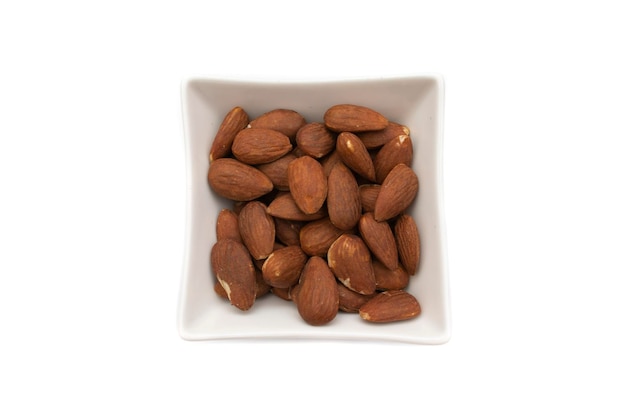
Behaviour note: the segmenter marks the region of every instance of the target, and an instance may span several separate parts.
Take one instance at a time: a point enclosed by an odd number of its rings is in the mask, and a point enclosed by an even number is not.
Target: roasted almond
[[[292,161],[288,167],[288,181],[291,194],[296,204],[300,210],[307,214],[313,214],[318,212],[324,204],[327,194],[327,180],[320,162],[309,156],[303,156]]]
[[[261,128],[275,130],[280,132],[291,139],[295,139],[297,131],[306,124],[305,118],[296,111],[288,109],[276,109],[263,114],[249,122],[250,128]]]
[[[308,258],[299,246],[288,246],[271,253],[264,263],[262,269],[263,278],[267,284],[273,287],[282,288],[287,288],[297,283],[301,272]]]
[[[367,321],[379,323],[392,322],[409,319],[418,316],[421,312],[421,307],[416,298],[412,295],[402,290],[389,290],[381,293],[371,299],[361,306],[359,313],[362,318]]]
[[[378,148],[386,144],[386,143],[400,135],[410,135],[410,131],[409,128],[403,125],[390,121],[387,127],[382,130],[363,132],[358,133],[359,138],[360,138],[365,146],[369,149],[373,149]]]
[[[332,243],[340,236],[347,232],[334,226],[328,217],[316,221],[305,224],[300,231],[300,243],[301,247],[305,253],[311,256],[318,256],[325,257]]]
[[[375,296],[375,294],[363,295],[349,289],[345,286],[339,282],[337,282],[337,285],[339,297],[339,310],[346,312],[353,313],[358,313],[361,306]]]
[[[300,232],[305,223],[304,222],[282,219],[278,217],[275,217],[274,220],[276,231],[276,237],[279,241],[288,246],[291,245],[300,245]]]
[[[386,221],[379,222],[374,219],[373,213],[369,212],[362,215],[359,221],[358,228],[361,236],[373,255],[388,268],[394,271],[398,266],[398,253],[394,236],[390,226]]]
[[[359,195],[363,212],[373,212],[375,207],[376,200],[380,191],[380,184],[364,184],[359,186]]]
[[[231,158],[222,158],[214,160],[210,165],[208,173],[208,181],[213,191],[223,197],[237,201],[247,201],[256,199],[272,191],[273,185],[270,179],[258,169]]]
[[[375,206],[374,217],[377,221],[382,221],[390,219],[403,212],[412,203],[416,196],[418,191],[419,185],[418,179],[413,170],[404,164],[398,164],[389,173],[382,184]]]
[[[247,164],[254,165],[268,163],[278,159],[292,150],[292,146],[288,137],[280,132],[271,129],[253,128],[248,128],[241,131],[236,135],[232,145],[232,152],[236,159]]]
[[[211,265],[217,279],[223,288],[232,305],[242,310],[248,310],[254,303],[256,295],[256,280],[254,267],[248,251],[243,244],[233,240],[225,239],[216,242],[212,248],[211,253]]]
[[[374,165],[369,153],[359,138],[355,134],[348,132],[343,132],[338,135],[336,148],[343,163],[358,174],[371,182],[375,182],[376,178]]]
[[[305,154],[315,158],[320,158],[332,152],[335,148],[336,141],[335,134],[328,130],[324,124],[316,122],[305,124],[297,131],[296,139],[297,147],[302,150]]]
[[[408,286],[410,277],[404,268],[400,265],[396,268],[392,270],[388,268],[379,261],[375,259],[373,262],[373,266],[376,283],[376,287],[378,291],[403,289]]]
[[[324,114],[324,124],[331,130],[337,132],[356,132],[382,130],[388,125],[388,120],[381,114],[369,108],[362,106],[350,104],[341,104],[330,107]]]
[[[290,163],[297,158],[293,153],[289,153],[274,161],[264,164],[257,165],[256,168],[265,174],[271,181],[276,189],[283,191],[289,191],[289,186],[287,173],[287,169]]]
[[[361,294],[373,294],[376,288],[375,278],[372,263],[370,252],[363,240],[356,235],[344,234],[337,239],[330,247],[327,254],[328,264],[334,274],[341,283],[350,289]]]
[[[267,212],[267,207],[262,203],[258,201],[251,201],[243,207],[239,215],[239,229],[242,240],[253,258],[257,260],[265,259],[273,252],[275,240],[275,226],[273,218]]]
[[[328,214],[324,206],[317,212],[312,214],[308,214],[301,211],[297,205],[291,193],[286,192],[278,194],[274,200],[268,205],[268,213],[274,217],[290,220],[301,221],[311,221],[320,219],[327,216]]]
[[[349,230],[355,227],[359,220],[361,213],[361,208],[358,185],[356,179],[352,173],[343,163],[339,162],[333,168],[328,178],[328,188],[327,203],[328,213],[331,223],[336,227],[343,230]]]
[[[222,209],[218,215],[216,225],[216,239],[218,240],[231,239],[242,243],[241,237],[239,232],[238,219],[238,215],[234,211],[227,209]]]
[[[238,132],[246,128],[249,122],[249,118],[246,112],[240,107],[235,107],[229,111],[223,120],[215,136],[210,150],[209,157],[210,162],[226,156],[230,154],[233,141]]]
[[[271,286],[264,281],[263,277],[262,272],[257,269],[255,269],[255,275],[256,293],[256,297],[257,299],[270,292],[271,288]]]
[[[336,150],[331,153],[320,160],[326,176],[327,178],[330,174],[330,173],[334,167],[338,162],[341,162],[341,158],[338,152]]]
[[[404,214],[399,216],[395,223],[394,230],[398,251],[401,263],[409,274],[413,276],[416,272],[420,261],[420,240],[418,228],[413,218],[410,215]]]
[[[312,325],[323,325],[333,320],[336,316],[338,312],[339,300],[338,291],[335,277],[324,260],[320,257],[314,256],[309,259],[302,272],[299,282],[299,287],[297,297],[297,306],[300,316],[308,323]]]
[[[413,159],[413,145],[410,137],[405,135],[401,135],[393,139],[383,146],[377,154],[374,160],[374,166],[376,174],[376,180],[378,183],[382,183],[390,171],[398,164],[404,164],[410,167]]]

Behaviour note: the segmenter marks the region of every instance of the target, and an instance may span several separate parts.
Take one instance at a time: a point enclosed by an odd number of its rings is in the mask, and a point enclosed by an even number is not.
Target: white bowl
[[[364,79],[294,82],[249,81],[195,78],[185,80],[182,84],[182,101],[185,127],[187,174],[187,232],[178,316],[178,327],[181,337],[188,340],[243,338],[292,338],[384,340],[426,344],[442,344],[450,339],[450,321],[445,233],[442,192],[442,169],[443,79],[436,75]],[[303,115],[307,121],[323,121],[324,111],[332,105],[344,103],[357,104],[373,108],[392,120],[409,126],[415,149],[413,167],[419,177],[420,187],[417,199],[409,210],[419,227],[421,244],[421,260],[417,274],[412,277],[407,291],[416,296],[422,307],[422,314],[414,319],[392,323],[377,324],[364,321],[358,315],[340,312],[332,322],[322,326],[310,326],[301,319],[294,304],[269,294],[257,300],[249,311],[243,312],[218,297],[213,289],[214,278],[209,263],[210,250],[215,241],[215,222],[220,209],[233,205],[212,192],[207,184],[208,155],[212,140],[225,114],[235,106],[243,107],[251,119],[275,108],[293,109]]]

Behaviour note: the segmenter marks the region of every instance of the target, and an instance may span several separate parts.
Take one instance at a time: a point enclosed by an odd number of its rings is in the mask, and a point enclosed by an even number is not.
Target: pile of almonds
[[[238,309],[247,310],[253,306],[255,299],[270,292],[286,300],[293,300],[303,320],[312,325],[321,325],[332,321],[339,311],[358,313],[365,320],[372,322],[390,322],[412,318],[420,315],[421,307],[415,297],[404,290],[418,268],[420,253],[418,228],[413,218],[405,212],[417,196],[418,178],[412,169],[413,147],[408,128],[390,121],[378,112],[362,106],[343,104],[333,106],[326,111],[323,122],[308,122],[296,111],[284,109],[272,110],[251,121],[243,108],[235,107],[226,115],[217,132],[210,151],[209,185],[219,195],[234,201],[232,209],[224,209],[219,213],[216,226],[217,240],[211,251],[211,266],[216,277],[215,291]]]

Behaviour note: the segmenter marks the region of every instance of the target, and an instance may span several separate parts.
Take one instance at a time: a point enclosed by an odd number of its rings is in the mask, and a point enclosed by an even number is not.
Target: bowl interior
[[[178,323],[181,336],[189,340],[248,337],[365,339],[396,340],[417,343],[443,343],[449,339],[449,316],[444,222],[442,200],[442,142],[443,82],[438,76],[418,76],[401,78],[319,82],[251,82],[205,79],[189,79],[182,84],[182,93],[186,138],[188,203],[186,247],[180,298]],[[409,210],[418,224],[421,243],[421,260],[418,272],[412,278],[407,290],[416,296],[422,306],[422,314],[417,319],[389,324],[367,323],[354,314],[341,313],[329,324],[316,328],[303,322],[293,304],[271,295],[260,298],[248,312],[242,312],[220,299],[213,291],[213,278],[209,262],[210,250],[215,241],[215,221],[220,210],[233,204],[211,192],[207,182],[208,155],[212,140],[225,114],[235,106],[242,106],[252,119],[272,109],[281,108],[296,110],[309,121],[322,121],[325,110],[332,105],[342,103],[358,104],[373,108],[392,120],[410,127],[414,149],[413,168],[421,181],[418,197]]]

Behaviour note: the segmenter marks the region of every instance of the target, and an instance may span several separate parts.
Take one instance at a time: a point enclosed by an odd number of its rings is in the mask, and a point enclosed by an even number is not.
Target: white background
[[[626,67],[624,52],[626,26],[617,2],[445,2],[360,1],[266,2],[139,2],[1,1],[0,11],[0,415],[223,415],[424,415],[625,415],[625,289]],[[180,95],[180,79],[193,75],[284,79],[404,75],[433,71],[445,76],[445,195],[452,309],[452,340],[443,346],[428,346],[388,343],[264,341],[185,342],[177,335],[176,316],[185,230],[185,175]]]

